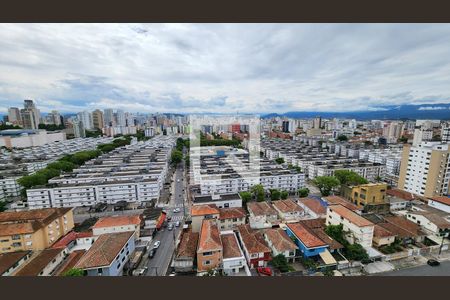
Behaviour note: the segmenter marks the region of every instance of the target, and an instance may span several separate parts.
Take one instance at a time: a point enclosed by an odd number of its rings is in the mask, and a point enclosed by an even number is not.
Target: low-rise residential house
[[[447,213],[450,213],[450,197],[446,196],[436,196],[429,199],[428,204],[430,206],[434,208],[438,209]]]
[[[332,205],[327,207],[327,212],[326,225],[338,225],[342,224],[344,232],[350,232],[346,235],[346,239],[351,243],[358,243],[365,247],[371,247],[372,243],[374,227],[373,223],[357,214],[353,211],[341,205]]]
[[[15,252],[12,252],[0,254],[0,276],[13,276],[15,272],[23,266],[28,261],[32,254],[32,251],[19,251]]]
[[[73,216],[73,208],[48,208],[46,209],[40,209],[24,211],[10,212],[0,212],[0,253],[33,250],[42,250],[49,247],[68,232],[74,227]]]
[[[161,208],[153,207],[155,208],[149,208],[144,210],[143,214],[144,224],[144,228],[147,230],[159,230],[162,226],[164,222],[166,219],[167,213]]]
[[[140,229],[142,221],[140,215],[125,215],[121,216],[116,216],[102,217],[96,222],[92,228],[93,235],[97,236],[98,235],[109,233],[116,233],[132,231],[135,232],[135,237],[139,239],[140,233]]]
[[[204,219],[202,223],[199,239],[197,251],[197,272],[199,273],[206,272],[210,270],[216,270],[222,268],[223,253],[223,248],[219,230],[216,221],[212,219]]]
[[[134,232],[128,231],[127,232],[102,234],[98,237],[89,249],[82,257],[74,267],[85,270],[88,276],[122,276],[124,267],[126,265],[135,249],[135,241]]]
[[[282,253],[290,263],[295,261],[297,247],[295,243],[291,239],[283,229],[279,228],[272,228],[264,230],[264,238],[268,245],[272,251],[272,256],[274,257]]]
[[[64,276],[65,273],[74,267],[83,256],[86,252],[87,251],[83,249],[81,250],[76,250],[69,253],[65,260],[56,268],[54,272],[54,276]]]
[[[305,213],[303,209],[296,203],[292,200],[291,199],[288,199],[284,200],[272,201],[273,208],[277,211],[279,216],[282,221],[287,223],[292,222],[297,222],[304,217]]]
[[[387,200],[390,206],[390,211],[395,211],[404,210],[410,208],[411,204],[411,202],[415,199],[414,194],[411,193],[397,188],[392,188],[394,189],[388,189],[386,192],[387,196]]]
[[[422,205],[421,208],[414,206],[412,210],[407,211],[405,217],[406,215],[407,220],[411,221],[421,226],[422,229],[426,232],[437,237],[441,237],[446,236],[450,233],[450,214],[446,213],[443,211],[426,206]]]
[[[387,246],[393,243],[395,240],[396,235],[391,232],[388,230],[377,224],[374,225],[373,242],[373,246],[378,247],[376,248],[383,246]]]
[[[246,223],[246,213],[244,209],[240,207],[236,207],[234,208],[223,208],[219,209],[220,214],[219,219],[220,223],[219,224],[220,228],[219,228],[221,231],[226,230],[235,230],[238,226]]]
[[[203,222],[203,220],[208,219],[213,219],[216,223],[220,216],[220,212],[216,205],[214,204],[210,204],[206,205],[199,205],[193,206],[191,207],[192,229],[193,232],[200,232]]]
[[[325,218],[326,216],[326,207],[324,203],[320,200],[315,198],[308,197],[304,198],[299,198],[298,203],[310,217],[312,219],[321,218]]]
[[[35,256],[29,259],[28,263],[15,273],[15,276],[52,276],[57,267],[63,262],[66,257],[68,253],[66,248],[49,248],[41,251]]]
[[[172,266],[177,273],[191,272],[194,271],[194,263],[196,256],[196,252],[198,244],[199,236],[199,232],[194,232],[190,229],[182,232],[176,253],[172,263]]]
[[[249,268],[266,267],[268,262],[271,258],[271,249],[267,245],[261,232],[256,231],[251,228],[249,224],[238,226],[237,233],[238,238],[242,247]]]
[[[380,226],[387,230],[393,234],[404,244],[410,244],[416,242],[422,242],[426,234],[421,230],[420,226],[408,220],[402,216],[385,216],[382,222],[376,224]]]
[[[292,223],[287,225],[286,232],[295,242],[302,256],[307,257],[311,257],[316,256],[323,252],[327,249],[328,245],[322,240],[318,237],[308,228],[300,223]]]
[[[223,272],[227,275],[231,276],[236,275],[245,275],[249,276],[250,274],[249,270],[246,264],[246,259],[241,248],[238,243],[236,235],[233,231],[224,231],[220,236],[223,247]]]
[[[335,205],[341,205],[354,212],[361,215],[363,208],[364,207],[358,206],[343,198],[339,196],[331,195],[333,196],[328,196],[321,199],[325,200],[327,202],[328,206]]]
[[[248,202],[247,205],[247,209],[249,213],[249,223],[251,228],[255,229],[270,228],[280,223],[277,212],[269,202]]]
[[[365,211],[370,212],[383,212],[389,211],[389,206],[386,201],[386,196],[387,184],[383,183],[370,183],[354,186],[342,186],[341,189],[342,196],[353,203],[358,206],[363,206]]]

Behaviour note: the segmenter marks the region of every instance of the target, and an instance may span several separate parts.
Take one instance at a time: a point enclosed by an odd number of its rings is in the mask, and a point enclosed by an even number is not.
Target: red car
[[[258,273],[262,275],[271,276],[272,276],[272,270],[270,268],[266,267],[258,267],[257,270]]]

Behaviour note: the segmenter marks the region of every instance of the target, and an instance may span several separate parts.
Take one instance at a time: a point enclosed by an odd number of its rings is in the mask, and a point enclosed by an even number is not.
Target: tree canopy
[[[340,184],[339,180],[335,177],[331,176],[317,176],[313,181],[313,182],[319,189],[323,197],[324,196],[329,196],[332,190],[340,185]]]
[[[350,186],[354,185],[367,184],[368,182],[367,180],[358,174],[352,171],[348,170],[335,170],[334,175],[339,181],[341,185],[346,185]]]
[[[303,188],[298,190],[298,194],[300,198],[303,198],[308,196],[310,191],[308,188]]]
[[[264,187],[260,184],[256,185],[254,185],[251,189],[251,191],[255,196],[257,200],[258,201],[260,202],[265,200],[265,194]]]

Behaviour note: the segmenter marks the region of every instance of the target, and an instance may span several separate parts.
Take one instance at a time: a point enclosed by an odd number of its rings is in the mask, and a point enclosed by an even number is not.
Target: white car
[[[179,213],[181,211],[180,208],[176,208],[172,211],[175,213]]]
[[[175,223],[175,227],[179,227],[180,225],[180,221],[178,221]]]
[[[160,241],[156,241],[154,244],[154,248],[156,248],[156,249],[160,246],[161,242]]]

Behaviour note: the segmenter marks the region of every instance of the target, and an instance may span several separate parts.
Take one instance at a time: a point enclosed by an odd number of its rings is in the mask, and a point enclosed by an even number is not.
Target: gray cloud
[[[81,109],[116,107],[132,111],[213,112],[281,112],[297,110],[337,111],[371,109],[380,110],[383,105],[396,105],[414,103],[450,103],[450,25],[446,24],[0,24],[0,112],[6,110],[8,106],[20,106],[24,98],[34,98],[43,110],[58,109],[66,112]]]

